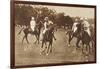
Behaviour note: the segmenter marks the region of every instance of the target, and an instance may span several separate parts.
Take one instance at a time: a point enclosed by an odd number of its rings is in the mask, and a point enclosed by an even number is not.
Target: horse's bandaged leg
[[[43,35],[42,31],[40,35],[40,40],[42,41],[44,36]]]

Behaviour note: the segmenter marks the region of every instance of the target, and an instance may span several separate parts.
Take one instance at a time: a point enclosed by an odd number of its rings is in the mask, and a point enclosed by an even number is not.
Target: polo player
[[[43,19],[45,20],[44,25],[44,29],[40,36],[41,41],[42,40],[44,36],[45,33],[50,30],[51,27],[49,26],[54,24],[53,23],[53,22],[48,19],[50,18],[46,17]],[[56,40],[55,35],[54,37],[54,32],[52,32],[53,34],[54,39]]]
[[[75,21],[72,27],[72,31],[75,33],[77,30],[78,19],[75,19]]]
[[[79,25],[79,20],[76,18],[74,23],[72,27],[72,31],[73,33],[72,37],[77,35],[78,32],[79,34],[79,28],[78,30],[80,23]]]
[[[44,25],[44,27],[43,34],[47,33],[45,32],[48,31],[49,27],[50,24],[54,24],[53,23],[51,20],[50,22],[48,17],[44,17],[46,18],[43,20],[45,20]]]
[[[34,17],[32,17],[30,23],[30,27],[34,33],[36,27],[36,23]]]
[[[90,25],[87,18],[81,19],[82,21],[82,23],[84,31],[86,31],[87,32],[89,36],[91,36],[90,29]]]

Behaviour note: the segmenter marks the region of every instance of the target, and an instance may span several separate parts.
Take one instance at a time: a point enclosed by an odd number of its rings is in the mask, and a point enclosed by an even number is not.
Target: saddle
[[[28,30],[30,32],[36,32],[38,29],[36,27],[34,31],[30,28],[32,27],[29,27]]]
[[[28,31],[32,32],[32,30],[29,26]]]

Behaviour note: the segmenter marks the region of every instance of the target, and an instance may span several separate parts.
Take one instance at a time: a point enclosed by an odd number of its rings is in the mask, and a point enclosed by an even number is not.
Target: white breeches
[[[48,29],[44,29],[43,32],[44,35],[45,33]]]
[[[35,26],[31,26],[32,31],[35,31]]]
[[[48,29],[45,29],[41,32],[40,37],[41,42],[42,41],[44,37],[44,35]]]
[[[73,31],[74,33],[77,29],[77,27],[74,27]]]

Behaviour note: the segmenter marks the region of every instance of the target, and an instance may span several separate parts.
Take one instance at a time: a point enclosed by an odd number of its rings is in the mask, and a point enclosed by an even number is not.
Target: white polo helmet
[[[31,16],[31,20],[34,20],[36,18],[32,17]]]
[[[77,17],[75,20],[76,21],[78,21]]]
[[[50,18],[46,17],[45,16],[44,20],[48,20]]]
[[[84,18],[84,20],[88,20],[88,18]]]
[[[80,20],[84,20],[85,19],[81,17]]]

